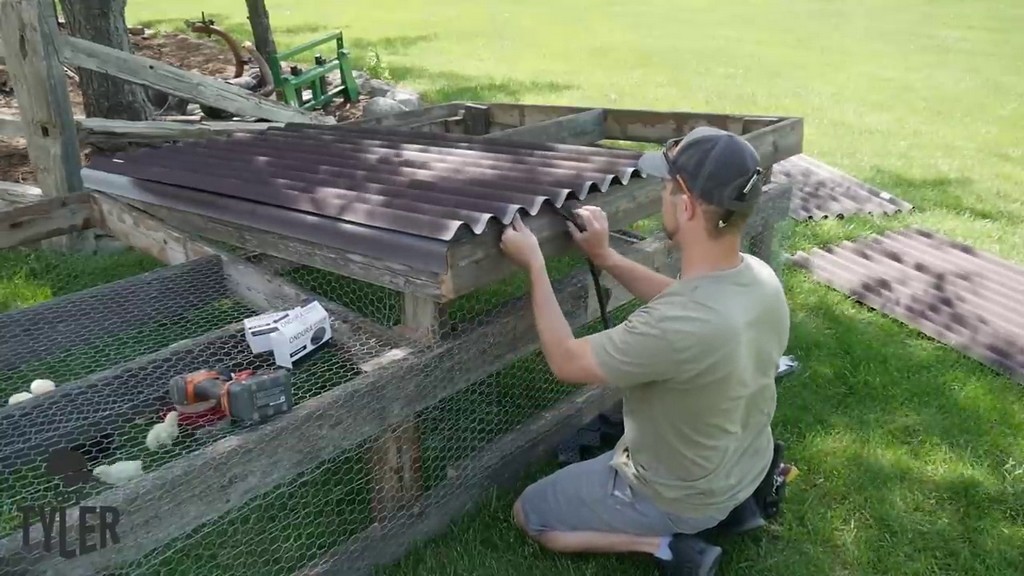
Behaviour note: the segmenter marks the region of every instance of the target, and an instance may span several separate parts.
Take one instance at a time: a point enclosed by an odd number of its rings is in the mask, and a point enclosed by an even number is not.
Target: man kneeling
[[[613,450],[597,458],[571,465],[529,486],[514,505],[516,523],[542,546],[557,552],[645,552],[657,557],[667,575],[709,575],[717,564],[721,549],[704,543],[698,554],[681,549],[699,542],[686,536],[714,527],[751,495],[767,473],[773,454],[772,420],[776,406],[775,369],[788,344],[789,310],[781,284],[769,265],[741,250],[741,229],[761,194],[759,157],[745,139],[713,128],[699,128],[641,159],[640,168],[648,175],[665,179],[662,195],[663,229],[681,255],[681,274],[674,280],[616,254],[609,246],[608,221],[599,208],[585,207],[578,212],[588,230],[582,234],[570,226],[574,239],[589,258],[645,304],[619,326],[584,338],[575,338],[556,301],[536,239],[517,217],[504,234],[501,245],[507,256],[529,272],[532,308],[543,354],[556,377],[565,383],[616,386],[623,391],[624,435]]]

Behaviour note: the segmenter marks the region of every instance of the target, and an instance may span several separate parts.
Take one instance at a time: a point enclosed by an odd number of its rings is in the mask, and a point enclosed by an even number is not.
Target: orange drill
[[[216,399],[221,410],[231,418],[250,423],[259,423],[275,415],[290,411],[293,406],[293,400],[290,373],[283,369],[259,372],[249,370],[233,373],[225,369],[206,369],[175,377],[171,380],[169,392],[173,403],[180,406],[190,405]]]

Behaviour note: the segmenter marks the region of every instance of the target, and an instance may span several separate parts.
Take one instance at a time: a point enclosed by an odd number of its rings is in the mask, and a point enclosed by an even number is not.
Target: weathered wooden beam
[[[0,117],[0,137],[9,138],[25,138],[25,129],[22,118],[4,115]]]
[[[175,537],[250,500],[339,452],[361,445],[365,440],[401,422],[536,349],[537,345],[532,316],[522,312],[529,309],[527,296],[512,301],[478,323],[479,328],[467,330],[430,348],[417,350],[296,406],[291,412],[186,455],[134,481],[92,498],[85,504],[116,506],[121,513],[122,541],[117,545],[69,560],[31,550],[8,561],[38,565],[41,570],[52,569],[67,576],[100,573],[124,562],[132,561]],[[571,326],[578,327],[594,319],[587,301],[591,288],[589,272],[582,270],[555,284],[555,291]],[[648,264],[665,259],[667,242],[659,236],[623,250],[624,255]],[[632,299],[622,287],[609,281],[611,308]],[[7,550],[18,550],[21,532],[10,536]],[[195,493],[219,493],[217,499],[195,499]],[[35,530],[31,539],[38,544],[40,532]],[[74,531],[77,519],[69,517],[68,523]],[[173,485],[173,492],[161,489]]]
[[[155,60],[135,55],[73,37],[63,37],[58,44],[61,60],[67,65],[102,72],[121,79],[157,89],[186,100],[222,109],[240,116],[250,116],[273,121],[320,124],[333,124],[336,120],[326,115],[308,113],[298,108],[269,99],[260,97],[238,87],[197,73],[183,70]]]
[[[605,139],[605,111],[601,109],[593,109],[546,120],[539,122],[488,134],[487,138],[498,138],[553,143],[586,145],[593,144]]]
[[[121,241],[149,255],[166,264],[173,265],[214,254],[205,245],[193,241],[189,236],[168,230],[156,220],[138,218],[131,212],[123,208],[123,203],[101,192],[92,192],[92,199],[97,220],[97,227],[103,229]]]
[[[747,221],[743,234],[743,246],[746,251],[773,266],[777,274],[781,274],[781,262],[775,249],[776,231],[778,225],[788,220],[790,204],[793,190],[792,183],[775,183],[764,186],[757,210]]]
[[[490,113],[487,106],[474,104],[466,104],[463,110],[462,123],[462,133],[473,136],[489,134],[491,127]]]
[[[414,416],[408,420],[392,426],[377,438],[370,447],[368,462],[372,477],[371,512],[376,523],[383,523],[417,502],[423,492],[422,465],[422,450],[419,424]],[[413,293],[403,293],[402,321],[399,330],[420,342],[428,345],[437,343],[447,322],[447,312],[443,305]]]
[[[238,299],[261,311],[273,311],[291,308],[310,298],[317,298],[332,317],[335,338],[342,347],[346,347],[346,340],[361,340],[360,345],[349,350],[349,355],[359,362],[374,360],[381,351],[404,347],[413,344],[399,333],[383,327],[338,304],[304,289],[259,266],[227,253],[169,225],[142,211],[105,194],[96,192],[93,197],[100,226],[123,242],[168,264],[175,264],[215,255],[220,259],[227,288]]]
[[[179,120],[137,121],[75,117],[75,125],[79,142],[101,148],[121,147],[127,145],[161,144],[175,141],[201,139],[239,132],[260,132],[272,127],[279,127],[285,125],[279,122],[203,121],[183,121]],[[26,135],[21,118],[9,116],[0,116],[0,137],[22,138]]]
[[[514,430],[497,439],[467,458],[449,468],[448,479],[430,489],[417,508],[404,510],[388,519],[388,523],[375,525],[349,539],[311,564],[296,572],[293,576],[342,576],[370,574],[372,569],[399,561],[414,546],[439,535],[450,529],[453,522],[470,510],[492,489],[513,487],[535,463],[553,455],[559,443],[598,415],[614,406],[622,394],[612,388],[587,387],[574,392],[551,407],[542,411]]]
[[[492,224],[480,235],[453,242],[448,252],[449,270],[441,285],[444,299],[452,299],[492,284],[515,272],[517,268],[500,252],[500,236],[504,227]],[[607,215],[612,229],[626,228],[638,221],[659,213],[661,204],[661,190],[663,186],[660,180],[635,177],[623,186],[615,186],[606,193],[593,193],[587,196],[586,203],[601,207]],[[549,206],[534,216],[523,219],[537,237],[547,258],[554,258],[567,254],[576,249],[567,231],[564,218]]]
[[[140,209],[179,230],[236,246],[244,247],[291,261],[335,272],[403,292],[415,292],[435,299],[440,297],[440,275],[381,259],[368,257],[301,239],[247,225],[215,219],[203,214],[182,211],[128,198],[119,193],[118,197],[128,204]],[[84,173],[90,174],[90,184],[105,191],[116,189],[127,195],[137,196],[146,193],[129,178],[85,169]],[[246,206],[254,210],[270,210],[266,207],[253,204]],[[444,244],[440,244],[438,250],[442,250]],[[183,189],[180,194],[189,194]]]
[[[340,126],[364,127],[370,126],[393,127],[412,127],[460,117],[464,104],[456,102],[430,106],[415,110],[411,110],[390,115],[372,118],[361,118],[341,123]]]
[[[85,192],[78,192],[70,195],[58,196],[11,208],[0,209],[0,249],[14,247],[51,238],[63,236],[69,233],[93,228],[92,215],[92,207],[89,194]]]
[[[28,204],[46,199],[46,197],[40,188],[33,186],[14,182],[0,181],[0,208],[6,208]]]
[[[26,138],[29,156],[36,169],[36,177],[40,187],[47,196],[60,196],[82,191],[81,160],[65,72],[59,59],[58,36],[53,2],[45,0],[4,0],[0,5],[0,33],[6,54],[6,65],[17,97],[23,133]]]
[[[741,135],[757,149],[761,157],[762,166],[766,167],[802,152],[803,128],[803,118],[687,112],[675,112],[633,109],[605,108],[604,137],[609,140],[615,140],[661,144],[671,138],[683,135],[699,126],[709,125]],[[491,121],[496,126],[504,126],[512,129],[548,121],[589,110],[584,107],[502,103],[486,103],[491,113]]]
[[[162,144],[166,142],[209,138],[231,133],[250,132],[261,132],[272,126],[284,126],[279,122],[239,122],[235,121],[191,123],[167,121],[137,121],[115,120],[100,118],[85,118],[77,121],[79,142],[101,148],[121,147],[127,145]]]

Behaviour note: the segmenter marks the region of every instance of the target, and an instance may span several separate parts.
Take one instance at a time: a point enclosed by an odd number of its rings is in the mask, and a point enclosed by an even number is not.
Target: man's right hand
[[[607,216],[601,208],[587,205],[574,211],[586,227],[586,232],[581,232],[570,222],[566,222],[573,239],[587,257],[599,267],[609,260],[614,253],[609,244],[610,233]]]

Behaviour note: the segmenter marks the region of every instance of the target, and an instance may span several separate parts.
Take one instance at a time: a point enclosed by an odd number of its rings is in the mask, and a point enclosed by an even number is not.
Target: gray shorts
[[[525,489],[520,498],[520,504],[528,533],[532,535],[547,531],[569,532],[574,531],[587,531],[665,537],[678,533],[693,534],[717,525],[722,519],[713,517],[689,518],[666,512],[656,506],[653,502],[638,491],[631,488],[626,479],[610,463],[614,452],[610,451],[595,458],[570,465],[534,483]]]

